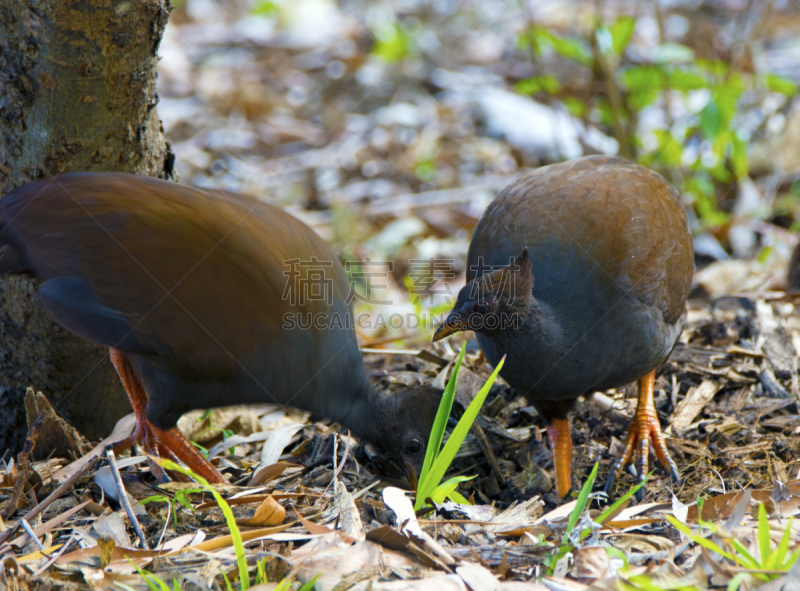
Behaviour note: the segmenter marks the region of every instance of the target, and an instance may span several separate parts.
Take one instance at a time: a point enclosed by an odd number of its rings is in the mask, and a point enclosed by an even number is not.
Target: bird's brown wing
[[[219,374],[235,371],[239,361],[280,338],[284,314],[295,312],[314,313],[330,311],[331,298],[345,299],[348,287],[345,275],[325,243],[305,225],[277,208],[226,193],[200,190],[148,178],[122,174],[69,174],[26,186],[11,193],[0,205],[4,234],[22,252],[30,271],[43,279],[74,278],[86,285],[97,301],[132,330],[132,347],[156,353],[175,368]],[[324,298],[302,297],[308,286],[308,267],[297,272],[297,261],[318,267]],[[72,318],[78,326],[66,326],[81,336],[91,339],[92,331],[81,335],[81,317],[76,311]],[[94,311],[97,303],[87,305]]]
[[[674,188],[659,175],[643,167],[617,157],[593,156],[537,169],[519,179],[503,191],[490,205],[477,227],[470,247],[468,280],[472,279],[480,266],[477,253],[498,253],[496,264],[503,264],[502,258],[518,254],[523,246],[530,247],[533,256],[546,256],[549,242],[556,241],[561,249],[571,243],[575,256],[598,262],[598,272],[615,281],[645,304],[660,309],[666,322],[673,325],[682,315],[690,287],[693,264],[693,249],[684,209]]]

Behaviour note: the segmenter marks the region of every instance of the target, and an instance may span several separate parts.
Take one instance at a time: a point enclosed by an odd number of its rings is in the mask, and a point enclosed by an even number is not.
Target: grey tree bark
[[[170,0],[0,0],[0,196],[27,182],[71,171],[120,171],[166,178],[171,176],[174,159],[156,111],[156,78],[157,50],[171,9]],[[16,276],[0,278],[0,450],[20,444],[25,430],[23,398],[27,386],[45,392],[59,414],[71,421],[85,435],[91,438],[107,436],[117,419],[132,411],[105,349],[74,337],[52,322],[36,300],[34,280]]]

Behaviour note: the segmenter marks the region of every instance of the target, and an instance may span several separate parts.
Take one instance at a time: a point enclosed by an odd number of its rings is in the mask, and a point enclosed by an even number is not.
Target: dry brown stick
[[[30,521],[45,510],[55,501],[59,498],[85,474],[101,458],[98,453],[80,469],[66,480],[52,493],[27,513],[22,519]],[[18,521],[7,530],[0,535],[0,545],[4,544],[13,535],[21,528],[21,522]],[[0,547],[0,554],[3,554],[8,548],[4,548]]]
[[[485,456],[487,459],[492,470],[495,474],[499,481],[498,484],[502,485],[507,480],[498,463],[495,455],[491,447],[484,431],[476,421],[472,426],[472,427],[477,437],[479,444],[483,451]]]
[[[25,441],[25,445],[17,458],[17,471],[18,475],[10,498],[6,506],[0,514],[0,518],[6,520],[17,511],[19,501],[24,491],[26,485],[29,479],[30,469],[30,463],[29,458],[35,446],[40,431],[48,417],[47,411],[43,410],[36,419],[31,427]]]
[[[109,445],[106,449],[106,456],[111,468],[113,477],[119,496],[119,500],[125,511],[137,535],[140,539],[140,544],[144,550],[150,550],[148,543],[130,503],[127,492],[122,481],[113,450],[113,446]]]

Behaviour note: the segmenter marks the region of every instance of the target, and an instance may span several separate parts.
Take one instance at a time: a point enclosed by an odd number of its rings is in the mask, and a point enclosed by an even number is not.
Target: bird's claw
[[[621,456],[617,458],[612,466],[605,488],[606,495],[610,495],[615,481],[621,474],[625,466],[632,461],[635,467],[637,483],[643,482],[648,471],[651,441],[653,450],[662,465],[668,472],[672,480],[677,483],[680,478],[677,465],[668,452],[658,419],[654,408],[637,409],[637,414],[629,427],[625,448]],[[637,500],[642,501],[644,496],[644,490],[642,486],[636,494]]]

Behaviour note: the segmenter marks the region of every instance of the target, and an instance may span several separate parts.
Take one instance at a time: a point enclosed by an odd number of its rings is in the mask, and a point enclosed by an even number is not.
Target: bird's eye
[[[474,306],[474,311],[478,314],[484,315],[489,313],[491,309],[489,305],[486,303],[479,303]]]
[[[422,447],[420,441],[417,439],[411,439],[405,443],[405,452],[410,455],[416,455],[421,451]]]

